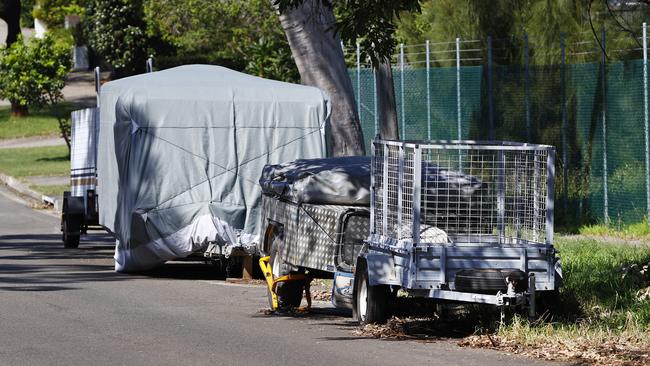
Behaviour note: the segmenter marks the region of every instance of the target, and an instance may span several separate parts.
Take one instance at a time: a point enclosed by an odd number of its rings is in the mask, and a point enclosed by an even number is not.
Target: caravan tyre
[[[62,237],[64,245],[64,248],[78,248],[80,239],[80,233],[79,235],[80,228],[80,224],[79,219],[74,216],[70,215],[64,215],[62,219]]]

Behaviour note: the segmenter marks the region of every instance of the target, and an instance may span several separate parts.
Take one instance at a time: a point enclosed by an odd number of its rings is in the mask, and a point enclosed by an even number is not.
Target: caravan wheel
[[[68,215],[64,215],[62,218],[62,237],[64,245],[64,248],[78,248],[80,239],[80,233],[79,235],[80,228],[80,224],[79,219],[74,216]]]

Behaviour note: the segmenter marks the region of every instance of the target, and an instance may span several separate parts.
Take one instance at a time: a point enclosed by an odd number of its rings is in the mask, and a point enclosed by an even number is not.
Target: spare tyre
[[[515,288],[516,292],[523,292],[527,290],[527,277],[525,272],[517,269],[466,269],[458,272],[455,277],[455,287],[457,291],[478,293],[491,294],[495,294],[499,291],[504,293],[507,292],[507,286],[506,277],[515,282]]]

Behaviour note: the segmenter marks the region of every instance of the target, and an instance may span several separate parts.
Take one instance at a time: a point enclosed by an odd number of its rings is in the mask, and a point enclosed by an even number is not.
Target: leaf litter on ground
[[[435,318],[427,318],[393,317],[384,324],[369,324],[361,326],[353,331],[356,336],[387,340],[413,340],[430,342],[460,338],[457,343],[460,347],[484,348],[551,361],[562,361],[580,365],[645,366],[650,365],[650,344],[646,337],[640,336],[638,332],[614,334],[589,334],[583,331],[570,337],[566,332],[537,337],[531,341],[525,341],[523,336],[510,336],[513,332],[512,328],[506,335],[500,335],[499,332],[478,334],[471,328],[471,324],[462,320],[443,320]]]

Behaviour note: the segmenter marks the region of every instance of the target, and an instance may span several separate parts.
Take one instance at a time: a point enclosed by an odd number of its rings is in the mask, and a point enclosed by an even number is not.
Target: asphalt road
[[[492,351],[459,348],[453,338],[442,338],[432,342],[375,340],[354,336],[354,323],[324,303],[318,304],[315,314],[300,318],[265,315],[266,296],[264,287],[227,284],[215,279],[215,274],[207,264],[175,262],[147,275],[121,275],[113,271],[111,238],[106,235],[95,234],[83,239],[79,249],[63,250],[56,216],[29,208],[13,199],[0,187],[0,365],[303,365],[500,365],[541,365],[545,363]]]

